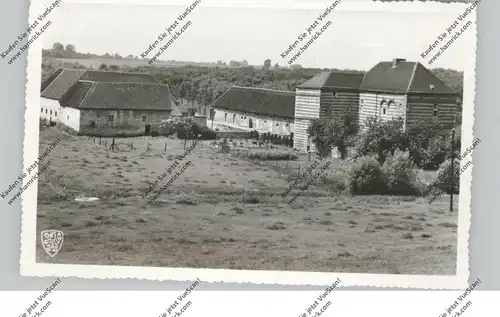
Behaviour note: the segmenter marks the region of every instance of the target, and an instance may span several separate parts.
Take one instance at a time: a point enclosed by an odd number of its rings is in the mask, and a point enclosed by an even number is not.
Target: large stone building
[[[454,125],[454,115],[457,110],[457,99],[461,96],[449,87],[419,62],[410,62],[403,59],[395,59],[391,61],[385,61],[379,63],[367,72],[359,88],[360,95],[359,100],[359,123],[362,128],[368,116],[375,117],[380,120],[384,121],[399,117],[403,118],[406,127],[422,120],[434,119],[443,125],[450,126]]]
[[[213,119],[215,124],[234,128],[245,131],[251,131],[255,130],[261,133],[270,133],[280,135],[288,135],[293,132],[295,100],[295,93],[293,92],[268,89],[233,86],[212,103],[211,107],[215,112]]]
[[[333,71],[320,73],[296,88],[296,94],[294,115],[295,119],[294,125],[295,129],[294,134],[294,148],[302,150],[314,150],[314,145],[307,133],[307,129],[312,118],[326,117],[331,118],[340,116],[343,112],[350,111],[356,118],[358,114],[359,95],[358,90],[363,78],[363,73]]]
[[[306,131],[312,118],[328,117],[332,118],[338,117],[347,110],[356,117],[362,130],[368,117],[374,117],[378,120],[385,121],[400,117],[404,120],[404,128],[419,121],[435,119],[442,124],[449,126],[455,125],[454,116],[457,110],[457,101],[460,95],[449,87],[419,62],[411,62],[398,58],[391,61],[384,61],[377,64],[365,74],[338,72],[327,72],[321,73],[296,88],[295,119],[294,148],[305,151],[309,149],[314,152],[314,146]]]
[[[72,86],[76,83],[85,72],[81,70],[67,69],[60,68],[55,72],[46,80],[41,84],[41,98],[40,102],[41,108],[40,118],[52,122],[57,122],[61,116],[62,108],[59,102],[62,97],[68,90]]]
[[[76,132],[83,133],[126,133],[149,134],[153,126],[170,117],[171,112],[174,101],[170,93],[168,85],[160,84],[152,75],[144,73],[133,73],[98,71],[77,72],[69,70],[59,70],[41,85],[46,88],[42,91],[41,113],[53,111],[54,115],[51,119]]]

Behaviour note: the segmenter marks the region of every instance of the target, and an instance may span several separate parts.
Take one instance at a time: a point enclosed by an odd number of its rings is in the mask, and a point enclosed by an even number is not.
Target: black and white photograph
[[[341,279],[343,286],[356,285],[438,289],[467,287],[472,169],[472,154],[482,141],[473,135],[476,33],[476,8],[481,1],[466,3],[357,1],[353,0],[246,2],[191,0],[173,2],[112,0],[107,2],[48,0],[30,4],[30,27],[1,54],[6,62],[15,63],[19,53],[28,52],[23,173],[7,188],[0,189],[3,200],[9,204],[22,199],[21,275],[30,276],[72,276],[88,278],[133,278],[292,285],[325,285]]]

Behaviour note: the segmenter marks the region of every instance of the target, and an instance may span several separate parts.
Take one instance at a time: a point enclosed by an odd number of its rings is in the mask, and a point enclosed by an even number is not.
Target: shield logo
[[[46,230],[41,232],[41,237],[42,245],[47,254],[53,257],[58,253],[62,246],[63,242],[63,233],[62,231],[54,230]]]

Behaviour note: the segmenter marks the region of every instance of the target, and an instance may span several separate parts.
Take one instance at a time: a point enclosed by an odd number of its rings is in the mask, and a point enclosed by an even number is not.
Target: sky
[[[396,57],[414,61],[425,62],[420,55],[465,9],[464,4],[444,4],[414,5],[400,2],[396,4],[368,3],[356,0],[343,0],[327,18],[333,24],[294,62],[306,67],[352,69],[366,70],[383,60],[391,60]],[[262,65],[265,59],[271,59],[273,64],[287,65],[290,56],[283,58],[279,55],[306,30],[333,0],[321,1],[275,0],[270,2],[261,0],[228,2],[224,0],[202,0],[202,2],[187,18],[193,24],[158,58],[165,60],[208,62],[238,60],[247,60],[250,64]],[[101,54],[116,52],[123,56],[130,54],[140,55],[194,0],[176,0],[167,2],[156,0],[121,0],[107,1],[88,0],[77,2],[65,1],[47,17],[52,23],[42,38],[44,48],[50,48],[54,42],[75,45],[77,52]],[[465,62],[462,52],[473,44],[474,27],[465,32],[432,66],[462,70]]]

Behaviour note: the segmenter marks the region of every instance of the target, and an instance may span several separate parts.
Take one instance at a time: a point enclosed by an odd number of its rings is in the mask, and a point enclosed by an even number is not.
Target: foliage
[[[348,173],[348,185],[350,193],[354,195],[357,194],[363,195],[378,194],[382,194],[386,193],[386,180],[377,156],[373,155],[361,157],[357,160],[355,165],[351,167]]]
[[[365,128],[356,139],[355,148],[355,156],[360,157],[370,155],[376,155],[379,162],[383,163],[388,155],[393,155],[396,150],[400,150],[404,151],[407,147],[408,142],[404,130],[404,122],[402,118],[398,118],[387,121],[380,121],[373,117],[369,117],[366,121]]]
[[[383,164],[382,169],[386,183],[387,193],[394,195],[423,195],[424,189],[423,191],[424,185],[420,183],[418,176],[418,171],[417,167],[412,160],[408,152],[403,152],[396,149],[394,155],[388,156]]]
[[[313,138],[313,142],[316,148],[318,154],[322,157],[328,156],[333,146],[336,147],[341,154],[341,159],[345,159],[347,155],[347,151],[346,138],[357,133],[357,126],[355,118],[349,113],[345,113],[339,118],[318,118],[312,119],[307,130],[308,135]]]
[[[271,161],[297,160],[299,158],[293,153],[287,152],[271,151],[261,152],[257,152],[239,151],[237,155],[243,157],[245,157],[252,160]]]
[[[442,163],[437,171],[437,176],[435,181],[431,185],[432,188],[438,191],[443,192],[449,194],[451,193],[450,189],[450,185],[452,185],[452,190],[455,194],[459,192],[460,178],[460,160],[456,159],[454,161],[454,168],[452,172],[451,166],[451,158]],[[452,177],[452,173],[453,171],[453,179]]]
[[[157,133],[166,136],[177,134],[177,137],[181,139],[196,139],[207,140],[216,139],[216,135],[215,131],[209,129],[208,127],[199,125],[193,117],[173,117],[168,119],[161,122],[159,128],[162,132]]]

